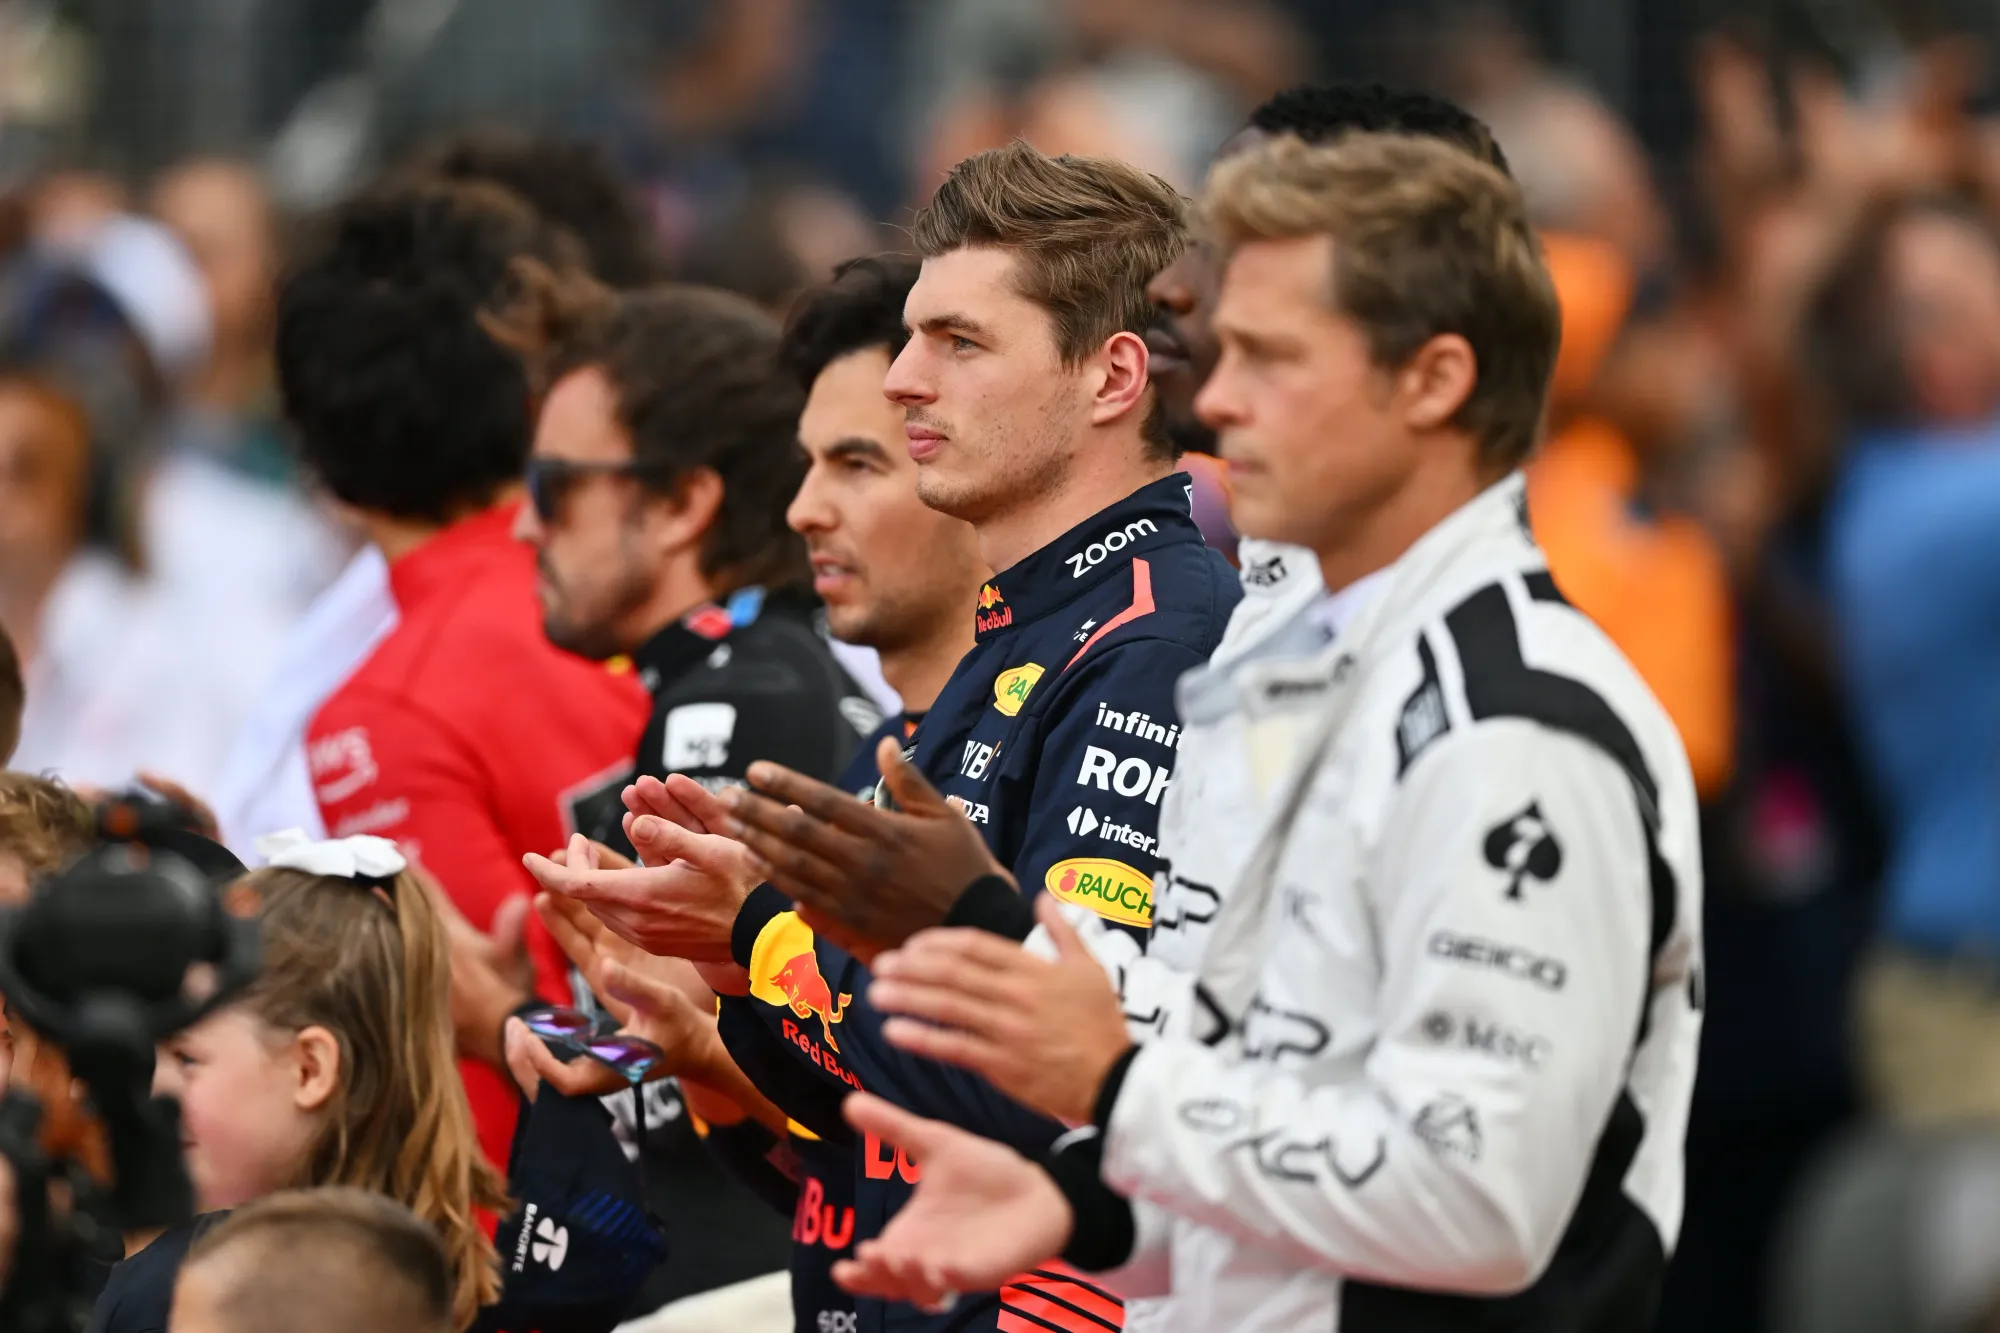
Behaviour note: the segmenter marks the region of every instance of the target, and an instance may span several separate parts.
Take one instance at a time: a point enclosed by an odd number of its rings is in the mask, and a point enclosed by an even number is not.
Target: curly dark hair
[[[502,487],[520,477],[533,432],[529,387],[520,361],[486,330],[486,315],[512,300],[516,258],[531,257],[554,271],[577,271],[578,249],[511,193],[489,184],[428,181],[392,184],[364,194],[326,217],[280,284],[275,360],[285,414],[295,429],[305,461],[334,495],[354,507],[440,523],[490,502]]]
[[[666,274],[658,240],[644,203],[601,147],[586,140],[497,129],[467,131],[430,145],[411,160],[410,169],[445,179],[495,183],[518,194],[548,221],[567,229],[582,245],[593,275],[613,287],[632,288],[658,281]]]
[[[1278,93],[1250,113],[1249,125],[1270,135],[1291,135],[1315,144],[1350,131],[1402,134],[1439,139],[1458,147],[1505,174],[1511,174],[1505,157],[1487,124],[1452,102],[1424,93],[1376,84],[1338,83],[1300,86]]]
[[[781,363],[778,323],[746,298],[708,287],[674,284],[615,294],[587,280],[562,280],[522,264],[525,292],[500,327],[504,337],[528,356],[537,385],[545,391],[576,370],[601,369],[615,390],[619,422],[629,435],[635,461],[650,465],[638,479],[657,493],[670,494],[696,469],[711,469],[724,484],[720,507],[701,549],[701,572],[722,590],[755,584],[776,588],[807,582],[811,576],[802,539],[786,524],[785,513],[805,475],[805,459],[797,443],[797,424],[806,393]]]
[[[906,300],[919,274],[920,262],[910,255],[884,254],[853,259],[839,266],[830,282],[801,294],[789,312],[780,349],[780,362],[807,393],[826,366],[848,354],[874,347],[884,347],[892,358],[901,351],[910,336],[902,318]]]

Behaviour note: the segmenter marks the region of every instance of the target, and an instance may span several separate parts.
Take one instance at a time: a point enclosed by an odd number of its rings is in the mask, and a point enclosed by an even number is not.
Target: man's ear
[[[1149,355],[1143,340],[1131,332],[1121,331],[1111,337],[1098,355],[1096,368],[1100,378],[1092,399],[1090,420],[1093,425],[1106,425],[1142,406],[1149,383]]]
[[[1463,335],[1442,333],[1427,340],[1396,374],[1397,391],[1405,403],[1405,419],[1417,431],[1439,430],[1448,425],[1476,389],[1479,368],[1475,352]]]
[[[648,542],[661,553],[699,545],[719,514],[724,488],[719,474],[709,467],[697,467],[678,477],[671,494],[645,493],[646,530]]]
[[[294,1054],[297,1066],[297,1084],[294,1094],[295,1105],[302,1111],[316,1111],[326,1104],[343,1077],[342,1055],[338,1039],[325,1027],[314,1025],[301,1030],[294,1039]]]

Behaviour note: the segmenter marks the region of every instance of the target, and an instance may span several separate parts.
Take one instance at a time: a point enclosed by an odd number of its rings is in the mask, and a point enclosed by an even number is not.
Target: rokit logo
[[[1084,550],[1070,554],[1066,559],[1070,565],[1072,578],[1080,578],[1084,573],[1100,564],[1111,555],[1129,546],[1140,537],[1157,533],[1157,527],[1153,520],[1143,518],[1134,520],[1091,543]]]
[[[1078,836],[1088,836],[1095,834],[1103,840],[1152,854],[1156,846],[1156,839],[1131,826],[1100,819],[1093,810],[1080,806],[1072,809],[1067,818],[1067,825],[1071,833]]]
[[[1171,764],[1154,765],[1135,757],[1120,758],[1111,751],[1095,746],[1087,746],[1077,779],[1077,785],[1094,787],[1129,797],[1143,794],[1148,805],[1157,805],[1172,775]]]

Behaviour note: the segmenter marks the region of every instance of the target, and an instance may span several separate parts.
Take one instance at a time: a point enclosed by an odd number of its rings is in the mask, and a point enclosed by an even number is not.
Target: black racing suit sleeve
[[[751,1082],[791,1119],[827,1143],[851,1143],[852,1135],[841,1114],[841,1103],[851,1086],[823,1081],[798,1059],[798,1048],[767,1025],[759,1011],[766,1006],[749,996],[722,996],[718,1008],[718,1028],[727,1051]]]
[[[781,1215],[790,1218],[795,1211],[799,1181],[797,1165],[788,1143],[758,1121],[747,1118],[733,1125],[709,1125],[704,1139],[710,1150],[738,1180]]]

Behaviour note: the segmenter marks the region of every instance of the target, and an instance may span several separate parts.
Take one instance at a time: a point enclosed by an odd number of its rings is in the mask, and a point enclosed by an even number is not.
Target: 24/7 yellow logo
[[[1041,665],[1030,662],[1002,673],[995,679],[994,690],[995,707],[1004,715],[1013,717],[1019,713],[1034,686],[1046,672]]]
[[[1108,920],[1141,927],[1150,926],[1152,917],[1151,878],[1123,862],[1106,858],[1073,858],[1051,865],[1045,877],[1045,888],[1064,901],[1085,906]]]

